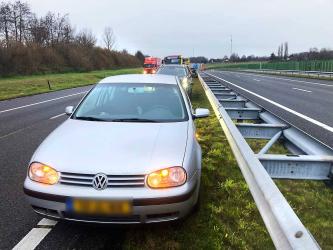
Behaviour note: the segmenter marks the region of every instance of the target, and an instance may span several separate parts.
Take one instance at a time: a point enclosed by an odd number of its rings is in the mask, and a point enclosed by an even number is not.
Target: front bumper
[[[159,222],[176,220],[185,217],[191,210],[198,200],[199,186],[199,181],[193,177],[191,182],[184,185],[180,190],[177,195],[173,194],[169,196],[158,197],[154,198],[149,194],[144,197],[137,198],[133,197],[132,201],[133,207],[133,215],[120,217],[81,216],[66,211],[66,201],[71,198],[76,197],[72,195],[70,196],[45,193],[29,189],[25,184],[24,192],[28,201],[31,205],[36,213],[54,219],[74,221],[82,222],[99,223],[124,224],[154,223]],[[88,198],[95,199],[99,197],[85,197]]]
[[[152,69],[148,68],[150,69],[144,69],[144,72],[147,74],[155,74],[156,73],[156,69]]]

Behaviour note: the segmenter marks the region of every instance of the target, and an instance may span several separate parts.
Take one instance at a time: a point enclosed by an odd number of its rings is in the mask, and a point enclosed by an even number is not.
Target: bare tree
[[[11,19],[11,12],[12,12],[10,4],[3,2],[2,2],[0,6],[0,28],[1,32],[3,32],[5,39],[7,48],[9,46],[10,34],[12,24]]]
[[[21,43],[23,42],[23,38],[27,37],[26,36],[27,27],[29,22],[32,17],[30,8],[28,4],[27,3],[23,3],[19,1],[17,1],[11,5],[12,11],[12,19],[11,19],[14,26],[14,30],[13,32],[15,35],[15,41],[17,41]]]
[[[112,28],[108,26],[109,27],[105,27],[103,35],[103,40],[106,47],[110,52],[112,50],[115,44],[116,40],[115,35]]]
[[[75,38],[76,42],[85,47],[87,47],[91,48],[95,46],[97,40],[93,33],[90,30],[84,29],[77,34]]]
[[[287,60],[289,55],[289,51],[288,42],[285,42],[284,45],[284,59]]]
[[[145,58],[144,54],[140,51],[137,51],[135,55],[136,59],[137,57],[139,61],[143,64],[145,59]]]

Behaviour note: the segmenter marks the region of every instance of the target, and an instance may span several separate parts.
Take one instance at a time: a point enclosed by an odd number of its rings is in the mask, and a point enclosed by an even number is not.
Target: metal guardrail
[[[240,96],[231,89],[225,86],[213,76],[208,73],[201,73],[199,75],[199,79],[221,125],[230,145],[239,166],[274,244],[277,249],[320,249],[319,245],[302,223],[288,203],[271,178],[271,176],[285,178],[307,178],[327,179],[331,172],[333,160],[333,156],[324,156],[326,157],[308,155],[303,157],[299,155],[290,156],[265,154],[269,149],[282,135],[286,134],[292,140],[305,136],[294,131],[289,125],[282,122],[272,115],[248,100]],[[269,139],[269,141],[263,149],[256,155],[247,143],[245,138]],[[307,138],[312,144],[309,151],[325,153],[330,152],[329,149],[323,148],[310,138]],[[288,148],[292,151],[301,153],[309,149],[301,147],[303,145],[295,145],[289,141],[290,144]],[[233,120],[259,120],[267,122],[262,124],[252,123],[238,123],[234,124]],[[303,171],[302,166],[309,166],[312,164],[313,175],[307,171]],[[319,173],[315,169],[320,169]]]
[[[284,74],[294,76],[305,76],[312,77],[310,76],[317,77],[321,77],[331,79],[333,79],[333,72],[312,71],[308,71],[292,70],[281,70],[263,69],[245,69],[241,71],[251,72],[273,74],[280,74],[280,75]]]

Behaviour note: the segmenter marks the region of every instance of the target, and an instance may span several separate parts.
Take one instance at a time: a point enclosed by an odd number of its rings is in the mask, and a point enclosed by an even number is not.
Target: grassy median
[[[248,187],[241,174],[227,141],[200,84],[196,79],[194,86],[192,100],[194,107],[207,107],[211,109],[211,114],[210,118],[202,119],[196,121],[197,131],[198,132],[203,153],[203,166],[202,175],[200,209],[184,221],[178,223],[174,223],[161,225],[154,225],[130,229],[127,233],[124,249],[241,249],[274,249],[273,245],[264,225],[254,202],[250,194]]]
[[[99,80],[109,76],[123,74],[141,73],[143,69],[139,68],[130,68],[128,69],[120,69],[108,70],[94,71],[82,73],[74,73],[52,74],[39,75],[27,76],[20,76],[4,78],[0,78],[0,100],[2,100],[42,93],[64,89],[76,87],[83,86],[95,83]],[[49,80],[51,87],[50,91],[48,84]]]

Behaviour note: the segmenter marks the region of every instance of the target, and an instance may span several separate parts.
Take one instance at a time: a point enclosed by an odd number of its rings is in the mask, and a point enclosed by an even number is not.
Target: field
[[[259,62],[237,63],[228,63],[212,64],[208,64],[206,68],[215,68],[236,69],[248,69],[257,70],[261,69],[272,70],[289,70],[310,71],[333,72],[333,60],[318,60],[316,61],[298,61],[276,62]]]
[[[28,76],[21,76],[4,78],[0,78],[0,100],[3,100],[18,97],[42,93],[64,89],[87,85],[95,83],[99,80],[108,76],[116,75],[120,74],[141,73],[143,69],[139,68],[131,68],[127,69],[118,69],[112,70],[94,71],[83,73],[75,73],[53,74],[38,75]],[[48,84],[48,80],[51,86],[51,90],[49,89]]]

